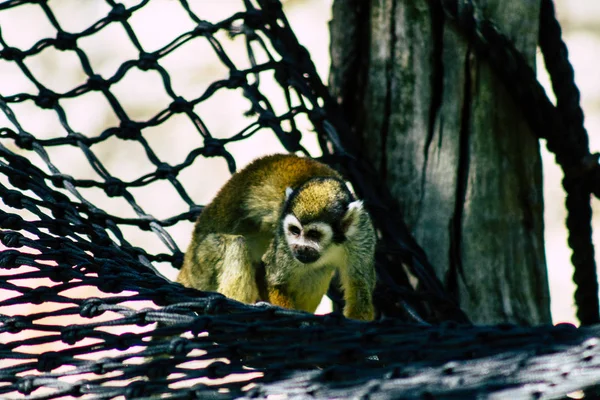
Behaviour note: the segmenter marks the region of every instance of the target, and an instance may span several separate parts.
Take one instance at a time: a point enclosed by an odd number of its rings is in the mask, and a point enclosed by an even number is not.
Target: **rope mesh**
[[[130,21],[151,5],[148,0],[129,6],[106,0],[106,16],[77,31],[63,28],[54,8],[46,1],[7,0],[0,5],[0,17],[22,9],[43,14],[55,33],[28,46],[17,46],[0,25],[0,60],[17,68],[30,84],[31,91],[0,95],[0,108],[7,122],[0,130],[0,196],[5,206],[0,212],[0,241],[6,249],[0,252],[0,396],[8,398],[139,398],[164,396],[170,398],[263,398],[275,394],[295,398],[363,397],[367,398],[424,397],[465,398],[489,393],[557,397],[579,388],[593,391],[599,381],[597,327],[475,327],[449,322],[432,326],[423,321],[468,320],[443,291],[424,255],[392,208],[390,195],[348,146],[343,118],[318,76],[306,50],[298,43],[277,0],[243,0],[237,13],[217,22],[209,22],[186,0],[175,3],[189,20],[189,26],[157,50],[147,50]],[[382,315],[396,317],[370,323],[345,320],[339,313],[317,316],[265,305],[246,306],[216,294],[186,289],[157,275],[154,264],[181,265],[182,254],[168,230],[180,223],[191,223],[200,211],[180,178],[196,168],[201,158],[221,159],[233,173],[237,162],[229,148],[263,132],[273,132],[285,150],[315,156],[304,145],[306,127],[314,130],[322,160],[342,168],[366,202],[383,237],[377,265],[379,280],[375,302]],[[194,56],[215,56],[220,62],[222,75],[202,89],[177,86],[174,72],[165,67],[171,54],[185,50]],[[229,137],[217,136],[201,112],[203,105],[230,91],[245,99],[247,124]],[[134,56],[119,62],[113,74],[99,74],[91,53],[82,49],[86,41],[120,26]],[[57,51],[81,65],[81,83],[59,90],[39,80],[29,61],[46,51]],[[122,86],[131,75],[149,73],[166,96],[146,118],[139,118],[122,102]],[[178,120],[196,132],[181,161],[166,161],[151,139],[153,128]],[[108,103],[114,114],[113,122],[95,135],[74,127],[69,101],[80,102],[92,95]],[[115,141],[122,150],[140,152],[149,163],[142,176],[130,176],[124,166],[111,171],[102,146]],[[148,212],[139,191],[154,185],[176,193],[182,207]],[[58,128],[42,135],[28,128],[31,116],[19,107],[30,104],[43,114],[51,113]],[[478,39],[500,34],[483,21],[458,21],[465,30],[476,29]],[[268,78],[277,83],[286,106],[282,111],[263,93]],[[141,249],[129,238],[132,230],[148,232],[161,244]],[[421,281],[423,289],[415,292],[399,269],[402,260]],[[83,157],[90,165],[88,171],[69,170],[68,156]],[[244,58],[234,60],[225,49],[233,41],[245,47]],[[509,43],[488,41],[492,55],[511,53]],[[163,143],[186,141],[174,129]],[[203,43],[205,52],[196,55],[192,43]],[[442,5],[451,17],[455,9],[445,0]],[[23,304],[34,311],[21,316]],[[580,124],[581,120],[565,118],[565,123]]]

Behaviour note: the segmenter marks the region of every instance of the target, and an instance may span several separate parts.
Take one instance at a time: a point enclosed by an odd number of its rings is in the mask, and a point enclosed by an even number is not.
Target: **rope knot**
[[[0,51],[0,58],[4,59],[8,61],[20,61],[25,57],[23,52],[19,49],[14,47],[7,47],[1,50]]]
[[[144,71],[147,71],[152,69],[156,69],[158,66],[157,60],[157,56],[155,54],[149,53],[141,53],[140,56],[139,60],[137,64],[140,69]]]
[[[98,316],[106,312],[101,308],[106,304],[103,300],[99,298],[91,298],[84,300],[80,306],[79,315],[85,318],[93,318]]]
[[[76,48],[77,37],[73,34],[63,31],[57,32],[57,36],[54,42],[54,46],[58,49],[62,51],[68,50],[72,50]]]
[[[70,325],[62,328],[60,333],[61,341],[69,345],[73,345],[79,341],[83,340],[86,336],[87,332],[79,326],[75,325]]]
[[[10,231],[6,231],[4,232],[0,232],[0,240],[4,246],[14,248],[18,248],[23,246],[24,245],[20,242],[24,237],[23,235],[18,232]]]
[[[28,133],[24,132],[20,133],[18,137],[16,138],[15,143],[21,148],[27,150],[32,150],[33,148],[33,144],[34,144],[36,140],[34,136]]]
[[[111,177],[107,179],[104,189],[106,194],[110,197],[115,197],[122,196],[125,191],[125,184],[117,178]]]
[[[110,86],[110,82],[104,79],[101,75],[97,74],[93,74],[95,75],[90,76],[87,82],[87,86],[92,90],[101,90],[108,89]]]
[[[108,14],[108,18],[113,21],[117,21],[122,22],[126,21],[131,15],[131,13],[128,9],[127,10],[123,4],[117,3],[113,8]]]
[[[141,136],[141,131],[137,123],[133,121],[128,120],[122,122],[116,132],[116,136],[124,140],[138,140]]]
[[[39,93],[35,100],[35,103],[38,107],[46,109],[52,109],[58,104],[58,100],[59,96],[55,93],[48,89],[42,88]]]
[[[41,372],[48,372],[53,370],[57,368],[62,365],[62,356],[56,352],[51,351],[40,354],[39,356],[36,369]]]
[[[203,154],[207,157],[213,157],[222,155],[224,151],[223,145],[220,140],[213,138],[206,138],[204,141],[204,145]]]

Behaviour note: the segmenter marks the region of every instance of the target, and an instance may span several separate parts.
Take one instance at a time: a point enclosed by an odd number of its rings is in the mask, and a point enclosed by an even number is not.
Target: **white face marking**
[[[345,214],[343,218],[342,225],[345,226],[345,237],[351,237],[358,232],[358,225],[359,215],[363,209],[363,204],[361,200],[357,200],[349,204],[348,209]]]
[[[293,192],[293,189],[291,187],[287,187],[285,191],[286,199],[287,200]]]
[[[318,248],[326,247],[331,241],[333,237],[333,230],[329,224],[321,222],[314,222],[303,226],[297,218],[292,214],[288,214],[284,219],[283,223],[285,236],[289,244],[308,245]]]
[[[338,246],[332,246],[333,230],[329,224],[322,222],[313,222],[306,225],[302,226],[299,220],[293,215],[289,214],[284,218],[283,225],[285,238],[290,248],[297,247],[308,247],[313,249],[321,256],[316,261],[310,264],[317,266],[330,264],[329,256],[323,257],[331,253],[332,247],[340,247]],[[321,261],[322,258],[327,259],[327,264],[323,264]]]
[[[326,223],[320,222],[316,222],[308,224],[304,227],[303,235],[306,241],[315,243],[318,247],[323,248],[327,247],[331,243],[333,236],[333,231],[330,225]]]
[[[289,245],[296,244],[300,244],[299,240],[301,239],[302,228],[301,224],[295,216],[289,213],[284,219],[283,224],[284,230],[284,234]],[[298,235],[294,234],[298,231]]]

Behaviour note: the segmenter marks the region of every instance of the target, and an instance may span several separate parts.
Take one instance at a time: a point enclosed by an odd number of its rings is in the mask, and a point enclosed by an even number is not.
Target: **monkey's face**
[[[286,191],[286,198],[283,209],[283,220],[282,229],[290,252],[297,261],[306,264],[314,264],[318,266],[338,262],[340,257],[345,257],[344,246],[345,242],[353,236],[358,229],[359,217],[363,213],[362,202],[355,200],[343,181],[335,178],[313,178],[294,190],[289,187]]]
[[[330,225],[324,222],[312,222],[304,225],[292,214],[288,214],[284,219],[283,225],[284,233],[287,243],[292,254],[299,262],[306,264],[311,264],[317,262],[325,250],[329,248],[333,238],[333,230]]]

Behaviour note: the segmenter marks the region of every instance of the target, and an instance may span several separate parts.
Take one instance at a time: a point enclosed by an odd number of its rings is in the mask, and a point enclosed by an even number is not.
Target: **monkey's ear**
[[[363,211],[363,202],[359,200],[350,203],[346,212],[342,219],[341,224],[342,229],[346,237],[353,236],[358,230],[359,221],[360,215]]]
[[[291,187],[287,187],[285,191],[286,199],[286,200],[289,199],[290,195],[293,193],[293,189]]]

